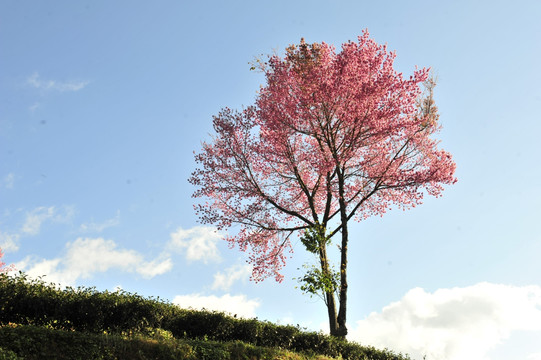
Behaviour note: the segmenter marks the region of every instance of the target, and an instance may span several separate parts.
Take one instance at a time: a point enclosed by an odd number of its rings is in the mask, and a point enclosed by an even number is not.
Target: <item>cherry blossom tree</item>
[[[236,226],[237,231],[226,236],[230,244],[250,253],[249,260],[253,266],[252,279],[258,281],[271,276],[282,282],[281,270],[285,264],[288,252],[292,252],[292,234],[298,234],[305,249],[317,257],[319,265],[304,275],[302,289],[309,293],[320,293],[327,307],[331,335],[342,337],[346,336],[348,241],[349,221],[360,221],[374,215],[382,215],[393,206],[406,209],[421,204],[424,194],[440,196],[444,185],[455,183],[455,164],[448,152],[438,149],[438,142],[432,136],[440,130],[437,111],[432,96],[434,81],[430,82],[428,69],[416,69],[408,79],[393,69],[395,53],[376,43],[366,31],[356,41],[344,43],[339,52],[326,43],[307,44],[304,40],[287,48],[284,58],[275,55],[258,65],[266,77],[266,84],[261,87],[254,105],[239,111],[226,108],[213,118],[215,134],[210,142],[203,143],[201,152],[195,156],[198,167],[188,181],[197,187],[193,197],[203,199],[195,208],[202,224],[215,224],[220,231]],[[328,247],[336,237],[339,249],[338,270],[334,272],[329,256]],[[423,95],[421,85],[427,83],[427,94]]]

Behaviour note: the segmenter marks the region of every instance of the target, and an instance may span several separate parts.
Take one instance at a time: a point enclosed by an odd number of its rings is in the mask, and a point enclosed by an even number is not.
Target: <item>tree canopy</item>
[[[195,207],[201,221],[225,230],[235,225],[239,231],[226,235],[230,244],[249,252],[253,269],[252,278],[258,281],[270,276],[281,282],[287,252],[292,251],[291,235],[298,232],[306,249],[319,257],[321,279],[333,282],[326,249],[329,242],[336,234],[341,233],[338,283],[334,289],[332,285],[321,287],[328,308],[332,334],[345,335],[345,319],[347,292],[347,262],[348,222],[383,214],[392,206],[411,208],[421,203],[424,193],[439,197],[445,184],[454,184],[455,165],[450,154],[440,149],[433,135],[439,131],[437,109],[434,104],[428,68],[417,69],[407,79],[393,68],[395,53],[376,43],[366,31],[354,42],[350,41],[343,44],[339,52],[326,43],[307,44],[304,40],[287,48],[284,57],[271,56],[267,63],[259,63],[267,81],[259,92],[254,105],[239,111],[226,108],[213,118],[215,134],[196,156],[198,166],[189,181],[197,187],[193,197],[206,199]],[[335,289],[338,294],[340,310],[336,316]],[[421,85],[427,83],[427,94],[423,96]]]

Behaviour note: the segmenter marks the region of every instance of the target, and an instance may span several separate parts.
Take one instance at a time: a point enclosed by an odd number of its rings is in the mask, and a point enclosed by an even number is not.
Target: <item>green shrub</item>
[[[232,342],[239,341],[261,347],[287,349],[312,355],[317,354],[345,359],[378,360],[406,360],[410,358],[387,350],[379,350],[314,332],[306,332],[295,326],[282,326],[255,319],[239,319],[219,312],[187,310],[158,299],[146,299],[139,295],[126,292],[100,292],[93,288],[66,288],[62,290],[41,280],[30,280],[24,273],[20,273],[12,278],[0,273],[0,324],[11,324],[33,325],[51,329],[71,331],[90,334],[106,334],[128,335],[139,334],[162,337],[159,342],[166,339],[162,336],[170,336],[179,339],[196,339],[193,350],[203,358],[215,356],[227,359],[222,346],[209,345],[208,341],[221,342]],[[18,349],[8,348],[19,354]],[[31,335],[39,337],[41,333]]]
[[[166,305],[156,300],[146,299],[138,295],[125,292],[99,292],[93,288],[67,288],[62,290],[41,280],[32,280],[22,273],[17,276],[9,277],[0,273],[0,323],[7,323],[30,324],[48,326],[58,329],[72,329],[78,331],[97,333],[104,331],[117,333],[126,332],[139,332],[146,328],[159,328],[165,312],[161,310]]]
[[[61,330],[56,330],[30,325],[0,326],[0,359],[13,360],[25,359],[30,360],[46,359],[73,360],[91,359],[102,360],[122,359],[137,360],[275,360],[324,360],[311,356],[303,356],[279,349],[258,347],[238,341],[232,342],[220,342],[205,340],[178,340],[170,337],[161,330],[158,341],[152,337],[138,335],[129,337],[120,335],[92,334]],[[7,357],[2,357],[5,353]]]
[[[1,347],[0,348],[0,360],[18,360],[22,358],[18,357],[16,353],[10,350],[7,350]]]

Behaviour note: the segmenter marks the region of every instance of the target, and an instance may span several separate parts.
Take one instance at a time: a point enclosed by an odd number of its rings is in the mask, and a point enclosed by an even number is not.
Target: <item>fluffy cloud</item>
[[[80,230],[83,232],[92,232],[99,233],[103,231],[108,228],[116,226],[120,223],[120,213],[118,210],[117,213],[115,217],[110,219],[108,219],[100,223],[97,223],[92,221],[88,223],[84,223],[80,225]]]
[[[29,235],[36,235],[40,232],[41,224],[45,221],[52,218],[55,212],[55,207],[44,208],[46,207],[39,207],[28,213],[27,214],[25,222],[22,228],[22,232]]]
[[[68,271],[59,269],[59,266],[62,259],[58,258],[50,260],[44,259],[40,259],[34,256],[28,256],[19,262],[15,263],[16,269],[23,271],[31,278],[39,278],[41,277],[48,282],[57,284],[63,286],[74,286],[77,278],[75,273]]]
[[[0,231],[0,248],[7,252],[17,251],[19,248],[19,243],[21,238],[27,236],[34,236],[39,234],[44,223],[48,221],[58,223],[66,223],[71,220],[75,212],[74,208],[70,206],[64,206],[59,209],[59,208],[53,206],[49,207],[38,207],[28,212],[26,212],[22,226],[18,230],[8,232]],[[4,213],[5,216],[9,216],[10,212],[9,211]]]
[[[72,92],[79,91],[85,87],[90,83],[87,81],[71,81],[61,82],[53,80],[41,80],[39,74],[36,72],[27,78],[26,83],[31,86],[37,89],[44,90],[52,90],[62,92]]]
[[[25,221],[22,227],[21,232],[27,235],[35,235],[39,234],[42,224],[46,221],[62,222],[66,222],[70,220],[74,213],[74,209],[71,207],[65,207],[60,212],[56,207],[52,206],[50,207],[38,207],[27,213]]]
[[[350,339],[380,347],[386,347],[411,354],[413,358],[423,358],[424,354],[428,360],[489,360],[488,352],[504,340],[508,338],[513,331],[541,331],[541,287],[535,286],[517,287],[486,283],[481,283],[473,286],[462,288],[440,289],[431,294],[419,288],[412,289],[399,301],[386,306],[380,313],[372,313],[365,319],[357,322],[356,327],[350,331]],[[537,359],[536,354],[531,354],[531,359]]]
[[[20,236],[17,234],[8,234],[1,231],[0,232],[0,249],[1,249],[5,252],[10,252],[17,251],[19,248],[19,244],[18,244]]]
[[[251,274],[251,270],[250,266],[246,265],[241,265],[237,264],[228,268],[223,272],[219,272],[214,275],[214,281],[212,285],[212,290],[221,290],[228,291],[235,282],[239,280],[243,280],[248,279]]]
[[[170,258],[160,259],[162,258],[147,262],[143,262],[139,264],[136,268],[137,273],[138,273],[145,278],[149,279],[154,277],[171,271],[173,264],[172,260]]]
[[[226,294],[220,297],[214,296],[205,296],[198,294],[192,294],[190,295],[181,295],[174,298],[172,302],[177,305],[183,308],[191,308],[201,310],[201,309],[221,311],[242,317],[249,318],[255,317],[255,310],[260,304],[259,300],[255,299],[249,299],[244,295],[234,295]]]
[[[217,246],[217,242],[223,237],[214,227],[197,226],[186,230],[179,227],[174,233],[171,233],[168,248],[174,251],[183,252],[187,260],[192,261],[203,261],[204,263],[208,263],[212,261],[219,261],[221,258]]]
[[[65,285],[75,285],[78,278],[88,278],[97,273],[102,273],[112,269],[140,274],[143,278],[150,278],[167,272],[172,269],[172,262],[170,258],[161,258],[150,261],[145,261],[142,255],[133,250],[119,249],[114,241],[101,238],[80,238],[72,243],[68,243],[66,247],[66,254],[62,257],[50,260],[45,260],[34,257],[28,257],[15,265],[17,269],[23,270],[31,277],[37,277],[45,275],[47,281]]]

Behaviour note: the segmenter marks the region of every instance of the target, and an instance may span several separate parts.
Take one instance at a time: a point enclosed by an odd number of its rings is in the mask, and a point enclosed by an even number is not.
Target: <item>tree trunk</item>
[[[337,316],[337,309],[334,291],[325,291],[325,303],[327,307],[329,321],[330,335],[336,337],[345,338],[347,333],[345,312],[346,306],[346,302],[342,300],[341,296],[347,292],[347,282],[345,288],[342,285],[345,280],[345,276],[341,275],[340,299],[340,311]],[[326,276],[330,275],[329,263],[326,251],[326,243],[322,242],[319,247],[320,262],[322,273]],[[347,228],[346,230],[346,239],[347,237]],[[345,238],[343,234],[341,238]],[[342,271],[342,265],[341,267],[341,273]],[[345,268],[344,273],[345,275]]]
[[[337,319],[338,327],[338,332],[337,336],[345,338],[347,334],[346,320],[347,316],[347,291],[348,287],[347,280],[347,262],[348,240],[348,227],[347,206],[344,197],[344,179],[343,172],[339,170],[337,173],[339,182],[339,201],[341,221],[341,246],[340,250],[341,254],[340,267],[339,306],[339,310]]]
[[[347,252],[348,238],[347,219],[346,222],[343,222],[342,231],[341,255],[340,270],[340,279],[339,302],[339,310],[337,320],[339,329],[339,333],[337,336],[341,337],[345,337],[347,334],[346,320],[347,310],[347,291],[348,287],[347,280]]]
[[[331,335],[335,332],[338,327],[337,322],[337,315],[336,304],[334,294],[331,290],[331,292],[325,291],[325,303],[327,307],[328,312],[329,322],[330,331]],[[329,263],[326,250],[326,245],[327,245],[325,241],[320,241],[319,246],[319,254],[321,270],[324,276],[328,276],[330,272],[329,267]],[[325,239],[325,229],[319,231],[319,239]]]

